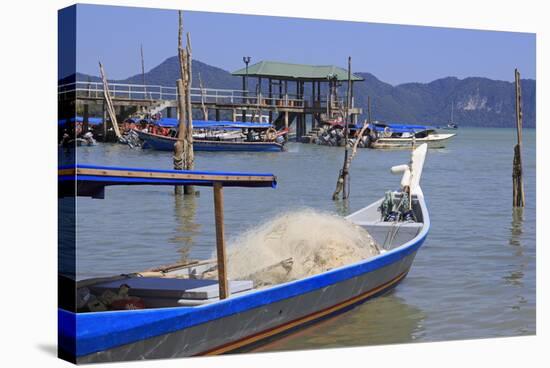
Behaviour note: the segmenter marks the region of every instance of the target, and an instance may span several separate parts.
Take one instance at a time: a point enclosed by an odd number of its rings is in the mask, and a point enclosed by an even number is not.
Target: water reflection
[[[366,302],[350,311],[318,323],[252,350],[256,352],[312,349],[321,347],[328,348],[351,346],[360,346],[411,342],[424,335],[424,328],[423,323],[426,317],[423,311],[416,307],[408,304],[393,293]]]
[[[523,282],[525,264],[523,251],[522,236],[523,232],[524,212],[524,208],[513,208],[512,213],[512,220],[510,230],[509,245],[515,249],[514,256],[517,260],[517,269],[510,271],[504,278],[506,283],[513,286],[521,286]]]
[[[184,261],[188,260],[190,251],[195,243],[195,239],[200,232],[201,226],[197,221],[196,217],[197,207],[197,198],[193,195],[174,195],[174,216],[177,226],[175,234],[169,241],[173,244],[179,246],[178,251],[180,254],[180,261]]]
[[[520,238],[523,233],[524,212],[524,208],[513,208],[512,212],[511,233],[509,244],[515,246],[522,246],[521,242],[521,238]]]
[[[347,199],[333,201],[334,205],[334,208],[338,216],[347,216],[350,212],[350,207],[349,198]]]

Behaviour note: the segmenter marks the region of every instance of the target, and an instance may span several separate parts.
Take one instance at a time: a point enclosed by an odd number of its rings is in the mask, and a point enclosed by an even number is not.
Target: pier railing
[[[226,89],[202,88],[191,88],[191,99],[193,103],[217,104],[230,105],[250,105],[267,106],[296,107],[301,108],[306,106],[306,99],[290,94],[282,96],[270,97],[266,94],[240,90]],[[158,85],[146,85],[113,83],[109,83],[109,90],[110,94],[113,99],[121,99],[150,101],[169,100],[178,100],[177,88]],[[103,99],[103,84],[100,82],[83,82],[79,81],[61,85],[58,86],[58,95],[62,96],[74,93],[77,98]]]

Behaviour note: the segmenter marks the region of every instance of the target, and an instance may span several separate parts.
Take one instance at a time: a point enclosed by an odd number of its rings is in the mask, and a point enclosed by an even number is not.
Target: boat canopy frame
[[[176,185],[213,186],[215,222],[219,293],[220,299],[226,299],[229,295],[227,274],[224,223],[223,186],[238,187],[267,187],[276,188],[276,176],[272,174],[258,173],[245,173],[179,170],[167,170],[136,168],[84,165],[60,166],[58,171],[59,191],[59,198],[82,196],[104,199],[105,195],[104,186],[123,185]]]

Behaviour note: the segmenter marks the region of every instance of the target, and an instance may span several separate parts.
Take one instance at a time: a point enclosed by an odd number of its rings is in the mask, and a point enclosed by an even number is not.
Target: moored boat
[[[222,151],[245,152],[278,152],[283,151],[284,147],[283,144],[275,142],[258,142],[236,141],[224,140],[194,139],[193,144],[194,151]],[[153,149],[163,151],[174,151],[174,143],[178,140],[174,137],[157,135],[136,130],[139,138],[145,142],[147,146]]]
[[[386,124],[374,123],[375,138],[371,140],[369,147],[376,149],[407,149],[411,147],[414,141],[415,146],[426,142],[429,148],[444,148],[447,143],[457,133],[439,133],[435,128],[428,126],[416,125]]]
[[[193,149],[197,151],[270,152],[279,152],[284,150],[284,139],[280,136],[287,132],[276,132],[272,125],[267,123],[233,122],[203,121],[194,121]],[[139,137],[144,143],[144,148],[150,148],[163,151],[173,151],[176,140],[174,131],[174,135],[162,135],[140,130],[135,130]],[[165,127],[176,127],[176,119],[165,119],[161,121],[159,125]]]
[[[123,290],[138,293],[146,309],[77,313],[59,308],[60,348],[65,356],[79,363],[221,354],[236,350],[344,311],[392,289],[402,281],[410,270],[416,253],[426,239],[430,226],[429,214],[419,182],[428,146],[422,145],[413,152],[411,164],[392,167],[392,173],[403,173],[400,190],[387,192],[385,197],[345,218],[350,222],[366,228],[383,250],[376,256],[311,276],[259,289],[246,280],[235,281],[203,279],[199,276],[221,259],[163,268],[154,273],[133,274],[104,279],[85,280],[76,284],[80,291],[87,288],[96,292]],[[276,179],[268,174],[248,174],[176,172],[169,170],[157,170],[153,172],[137,169],[81,167],[75,176],[66,176],[67,185],[60,189],[77,190],[76,195],[95,196],[107,185],[169,185],[191,183],[195,185],[214,185],[218,183],[240,186],[273,186]],[[228,297],[220,299],[223,284],[227,284]],[[248,178],[249,185],[245,185],[244,178]]]

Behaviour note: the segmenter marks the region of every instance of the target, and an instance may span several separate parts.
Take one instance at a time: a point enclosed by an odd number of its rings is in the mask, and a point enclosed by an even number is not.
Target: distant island
[[[366,118],[367,104],[367,96],[371,96],[373,119],[384,121],[415,124],[420,123],[438,126],[447,125],[451,116],[451,107],[454,103],[454,122],[460,126],[491,127],[515,127],[514,86],[512,82],[501,81],[478,77],[472,77],[461,79],[454,77],[441,78],[429,83],[407,83],[393,86],[380,80],[370,73],[354,72],[354,74],[362,76],[366,81],[355,83],[355,105],[364,109],[362,118]],[[232,76],[228,71],[194,60],[193,65],[193,85],[198,87],[198,74],[200,73],[204,86],[208,88],[235,89],[242,89],[241,77]],[[152,85],[174,86],[179,74],[178,57],[171,57],[144,74],[146,83]],[[532,79],[521,80],[523,104],[524,127],[536,128],[536,81]],[[76,80],[81,81],[100,81],[99,77],[78,73],[58,81],[64,83]],[[143,76],[139,74],[125,79],[111,82],[141,84]],[[250,89],[254,90],[255,86],[251,84]]]

